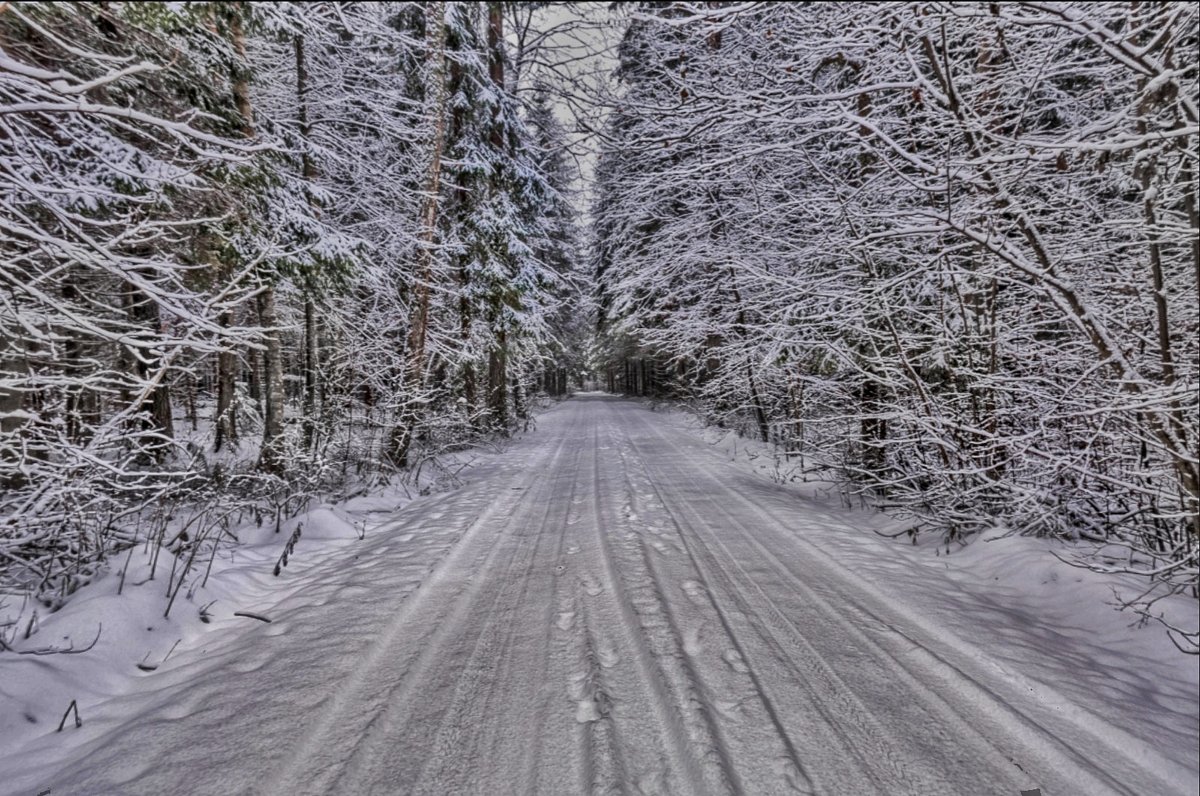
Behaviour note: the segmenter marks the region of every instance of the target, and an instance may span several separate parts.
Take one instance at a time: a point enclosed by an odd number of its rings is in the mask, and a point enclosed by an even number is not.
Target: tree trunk
[[[250,99],[250,85],[248,68],[236,71],[232,77],[232,91],[236,108],[242,121],[241,132],[247,138],[253,137],[254,133],[252,105]],[[231,16],[230,31],[234,51],[242,61],[246,60],[245,32],[240,14],[236,12]]]
[[[223,347],[217,357],[217,372],[216,376],[217,398],[214,451],[220,452],[225,444],[236,445],[237,437],[235,402],[235,373],[237,366],[237,359],[235,353]],[[218,320],[221,327],[227,329],[233,325],[232,312],[226,311],[220,314]]]
[[[879,384],[869,377],[863,379],[860,385],[860,440],[862,448],[861,460],[863,468],[878,476],[884,468],[884,459],[882,443],[886,438],[886,421],[879,416],[881,409]]]
[[[214,450],[219,452],[226,442],[236,445],[237,439],[235,395],[238,362],[235,352],[223,348],[217,358],[217,391],[216,428]],[[241,131],[244,137],[251,138],[254,134],[253,120],[248,73],[244,70],[239,70],[230,75],[235,106],[241,119]],[[233,47],[238,56],[244,60],[246,55],[244,28],[240,16],[235,12],[231,21],[230,33]],[[218,322],[225,329],[232,328],[234,319],[231,311],[226,311],[219,314]]]
[[[474,309],[470,295],[471,277],[468,257],[461,257],[458,270],[459,288],[459,341],[463,356],[462,375],[462,393],[466,414],[473,426],[477,423],[478,396],[477,375],[471,352],[471,339]],[[458,141],[465,134],[468,122],[468,108],[459,103],[452,110],[450,116],[449,141]],[[449,87],[448,92],[452,96],[462,89],[464,82],[464,67],[457,58],[450,62],[448,70]],[[465,179],[457,179],[454,191],[455,200],[459,213],[465,212],[471,199],[471,190]]]
[[[264,426],[260,459],[260,467],[269,472],[278,472],[284,469],[285,462],[282,446],[284,411],[284,394],[282,348],[273,286],[269,286],[256,297],[260,325],[264,328],[263,383],[265,399]]]
[[[502,328],[496,331],[496,339],[494,347],[489,351],[489,408],[493,427],[499,430],[507,430],[508,420],[507,404],[508,400],[506,378],[507,365],[506,358],[506,331]]]
[[[135,409],[148,411],[142,426],[142,430],[162,436],[163,440],[152,443],[147,451],[155,460],[161,460],[169,448],[168,441],[174,439],[174,429],[169,385],[164,375],[151,391],[146,401]],[[124,298],[127,313],[137,326],[145,330],[148,335],[159,335],[161,321],[158,306],[151,298],[143,293],[131,283],[127,283]],[[128,361],[132,371],[140,381],[148,381],[154,378],[156,368],[161,366],[158,361],[159,357],[146,351],[136,354],[130,351]]]
[[[506,430],[508,425],[507,388],[507,334],[499,300],[494,298],[493,317],[494,344],[489,353],[489,406],[493,425],[500,430]],[[488,2],[487,42],[489,63],[489,76],[498,93],[504,91],[503,22],[503,2]],[[497,104],[497,116],[493,121],[491,143],[498,153],[505,152],[505,143],[499,117],[499,104]],[[500,185],[495,185],[492,190],[500,191]],[[500,174],[493,176],[498,181]]]
[[[431,284],[433,279],[434,249],[438,219],[440,181],[446,129],[445,119],[446,89],[445,71],[446,55],[445,2],[433,2],[426,7],[430,89],[427,93],[428,110],[433,126],[421,213],[421,232],[416,283],[414,288],[403,383],[409,393],[391,436],[389,458],[396,467],[406,467],[414,429],[422,414],[424,366]]]
[[[524,394],[520,375],[514,375],[511,387],[514,412],[515,417],[521,421],[526,421],[528,417],[527,405]]]
[[[304,405],[304,440],[305,450],[312,453],[316,439],[316,431],[319,421],[319,339],[317,313],[311,287],[306,294],[304,307],[305,319],[304,374],[305,382]]]
[[[459,306],[460,316],[460,340],[464,354],[469,351],[471,333],[472,309],[468,293],[470,277],[465,264],[460,269],[460,279],[463,292],[460,298]],[[477,381],[474,363],[467,357],[463,369],[463,396],[466,406],[467,416],[474,418],[476,414],[477,396]]]
[[[282,448],[284,409],[284,394],[282,349],[276,305],[274,284],[269,283],[256,298],[260,326],[264,328],[263,337],[264,351],[262,357],[262,388],[265,400],[263,432],[259,466],[269,472],[281,471],[285,464]],[[233,91],[236,106],[242,119],[242,132],[247,138],[254,135],[253,117],[248,72],[240,71],[234,76]],[[231,32],[235,53],[244,60],[246,56],[244,29],[240,17],[235,15],[231,24]]]
[[[305,451],[312,453],[315,444],[318,423],[319,367],[319,342],[318,321],[315,303],[316,285],[311,273],[305,282],[304,314],[305,318],[304,351],[304,368],[303,439]],[[294,39],[297,82],[297,109],[300,133],[306,145],[302,155],[302,175],[305,181],[313,181],[317,175],[315,164],[308,149],[311,128],[308,111],[308,76],[305,52],[305,38],[298,34]]]
[[[258,349],[252,348],[246,352],[246,376],[248,397],[254,404],[256,410],[261,414],[263,410],[262,400],[263,401],[261,365]]]
[[[82,437],[82,417],[83,387],[78,384],[66,387],[64,411],[65,432],[70,442],[79,443]],[[63,354],[62,369],[68,377],[66,382],[71,383],[80,371],[80,361],[82,357],[82,347],[78,339],[73,335],[68,335],[63,342]],[[74,301],[78,299],[78,292],[72,280],[64,286],[62,293],[65,300]]]

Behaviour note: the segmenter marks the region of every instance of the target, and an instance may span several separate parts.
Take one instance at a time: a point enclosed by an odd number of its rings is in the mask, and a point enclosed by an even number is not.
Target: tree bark
[[[282,448],[284,409],[284,395],[282,349],[276,305],[274,286],[269,286],[256,297],[260,325],[264,328],[263,383],[265,399],[264,426],[260,459],[260,467],[269,472],[278,472],[284,469],[285,463]]]
[[[507,335],[499,298],[494,300],[492,324],[495,336],[493,347],[489,352],[489,405],[492,423],[497,429],[506,430],[508,424],[507,364]],[[488,15],[487,42],[489,62],[489,75],[498,93],[504,91],[503,22],[503,2],[488,2]],[[499,103],[497,104],[490,142],[498,154],[504,154],[506,147],[501,124]],[[498,182],[500,176],[497,172],[493,178]],[[492,188],[498,191],[502,188],[497,184]]]
[[[316,440],[316,432],[319,422],[319,328],[316,307],[316,283],[311,273],[305,281],[304,304],[304,369],[303,440],[305,450],[312,453]],[[302,154],[302,177],[309,183],[318,176],[315,164],[307,147],[311,131],[308,109],[308,75],[305,51],[305,38],[301,35],[296,35],[294,41],[297,81],[296,87],[299,130],[306,146]]]
[[[320,420],[319,416],[320,408],[319,338],[318,323],[315,300],[312,294],[313,289],[311,285],[306,293],[304,306],[305,320],[304,371],[305,384],[304,403],[304,440],[305,450],[312,453],[316,440],[316,431]]]
[[[256,298],[260,325],[264,328],[263,337],[264,348],[262,370],[263,381],[262,385],[265,401],[263,434],[259,466],[269,472],[280,472],[285,466],[282,449],[284,401],[282,346],[276,309],[275,286],[269,281]],[[249,73],[245,71],[235,73],[233,88],[235,103],[242,120],[242,133],[247,137],[254,136],[253,111],[250,99]],[[231,24],[231,32],[235,53],[244,61],[246,57],[245,33],[241,19],[235,14]]]
[[[135,408],[139,411],[146,409],[147,413],[141,430],[162,436],[163,441],[151,443],[146,452],[156,460],[162,460],[169,447],[168,441],[174,438],[173,415],[169,385],[163,377],[144,402]],[[154,301],[131,283],[127,283],[123,296],[127,313],[137,326],[145,330],[148,335],[158,335],[161,322],[158,306]],[[159,357],[143,350],[140,354],[130,350],[127,357],[130,368],[139,380],[145,381],[151,379]]]
[[[220,452],[225,444],[237,445],[237,432],[235,402],[235,376],[237,361],[235,353],[227,349],[222,349],[217,356],[217,372],[216,376],[217,398],[214,451]],[[226,311],[220,314],[218,320],[220,327],[227,329],[233,325],[232,312]]]
[[[427,55],[430,85],[427,94],[428,111],[432,118],[433,130],[422,202],[420,244],[418,251],[417,281],[414,287],[404,374],[404,388],[409,392],[391,436],[389,458],[396,467],[406,467],[414,430],[422,415],[425,356],[431,284],[433,280],[434,250],[438,220],[440,181],[446,130],[445,115],[446,97],[445,2],[432,2],[427,7],[427,35],[429,39]]]
[[[235,395],[238,363],[236,353],[223,347],[217,358],[217,401],[214,451],[220,451],[226,443],[236,444],[237,438]],[[254,135],[253,118],[248,73],[244,70],[235,70],[230,76],[234,103],[241,120],[241,134],[248,139]],[[244,28],[240,17],[236,12],[231,21],[230,32],[233,49],[244,62],[246,53]],[[234,320],[232,312],[226,311],[219,314],[218,323],[225,329],[232,328]],[[218,266],[219,271],[226,271],[226,267]]]

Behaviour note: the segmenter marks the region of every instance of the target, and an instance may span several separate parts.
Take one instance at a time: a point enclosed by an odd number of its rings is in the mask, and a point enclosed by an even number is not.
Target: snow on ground
[[[70,597],[65,607],[54,613],[18,595],[0,595],[0,626],[15,626],[17,651],[72,650],[91,648],[80,654],[20,655],[0,653],[0,795],[10,792],[9,767],[21,761],[11,754],[32,739],[46,754],[47,766],[91,738],[102,738],[110,723],[94,721],[96,705],[116,703],[148,691],[152,672],[167,671],[177,655],[198,650],[202,657],[211,643],[227,647],[249,644],[260,620],[234,612],[270,617],[282,599],[304,590],[313,577],[350,556],[418,494],[434,495],[417,499],[430,503],[455,486],[465,470],[495,461],[495,453],[474,450],[443,455],[440,467],[429,467],[416,484],[397,483],[335,505],[317,504],[282,523],[277,532],[273,522],[248,522],[234,530],[238,545],[222,544],[205,584],[203,565],[176,599],[167,617],[167,587],[172,561],[164,552],[155,565],[144,545],[111,562],[108,571]],[[298,526],[302,534],[280,577],[272,574],[284,547]],[[77,729],[72,711],[60,735],[56,730],[74,701],[83,724]],[[33,633],[24,639],[25,628],[32,626]]]
[[[162,619],[162,578],[145,584],[145,565],[132,567],[121,598],[113,575],[85,588],[26,643],[87,642],[104,621],[97,648],[79,656],[0,657],[0,793],[224,793],[569,792],[615,788],[631,792],[990,793],[1197,793],[1197,668],[1154,627],[1139,628],[1103,603],[1113,587],[1132,583],[1065,566],[1042,541],[1018,538],[983,540],[951,554],[870,533],[887,519],[803,495],[756,472],[764,461],[746,441],[715,440],[685,416],[586,393],[541,416],[538,430],[468,472],[460,489],[408,502],[388,495],[310,511],[294,560],[278,579],[270,574],[288,532],[254,531],[216,567],[210,582]],[[53,732],[70,699],[78,699],[84,726]],[[215,599],[206,625],[198,608]],[[233,616],[247,610],[273,621]]]
[[[1146,623],[1133,613],[1117,611],[1118,604],[1146,591],[1146,579],[1126,574],[1102,573],[1073,565],[1095,546],[1013,535],[998,527],[965,545],[944,546],[938,533],[888,538],[911,524],[878,511],[848,508],[832,483],[810,474],[802,481],[798,464],[780,458],[770,445],[707,426],[690,411],[662,405],[653,408],[664,423],[693,435],[699,456],[700,440],[733,465],[823,508],[813,511],[813,522],[794,525],[793,530],[867,583],[903,600],[916,621],[920,621],[1027,688],[1030,693],[1085,722],[1123,727],[1130,724],[1165,755],[1194,772],[1200,768],[1200,668],[1195,657],[1179,653],[1158,623]],[[1196,601],[1182,596],[1159,601],[1153,609],[1181,627],[1196,627],[1200,606]],[[1195,773],[1187,792],[1200,792],[1200,773]],[[776,500],[777,489],[760,490],[764,501]],[[1111,734],[1116,743],[1127,737],[1123,732]]]

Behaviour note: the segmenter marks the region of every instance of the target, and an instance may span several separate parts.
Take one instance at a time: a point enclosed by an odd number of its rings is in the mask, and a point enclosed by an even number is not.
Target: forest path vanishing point
[[[253,640],[184,653],[174,667],[153,681],[157,704],[80,749],[69,766],[46,782],[52,793],[485,794],[659,793],[1010,794],[1039,787],[1044,794],[1174,793],[1151,744],[1036,695],[981,654],[887,599],[887,583],[867,584],[814,543],[837,517],[731,465],[701,441],[634,402],[584,393],[541,416],[538,428],[459,490],[412,503],[337,560],[326,561],[272,609],[275,620],[252,629]]]

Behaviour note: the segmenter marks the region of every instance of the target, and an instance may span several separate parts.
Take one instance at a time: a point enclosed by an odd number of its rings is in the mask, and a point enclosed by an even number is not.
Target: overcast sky
[[[531,88],[535,77],[540,75],[551,83],[558,95],[557,112],[571,135],[571,147],[580,171],[582,213],[586,214],[588,197],[599,141],[588,130],[601,130],[608,111],[607,101],[611,92],[611,74],[616,65],[615,50],[625,26],[627,15],[610,2],[578,2],[574,3],[553,3],[533,13],[532,30],[547,33],[525,57],[535,62],[522,73],[522,89]]]

